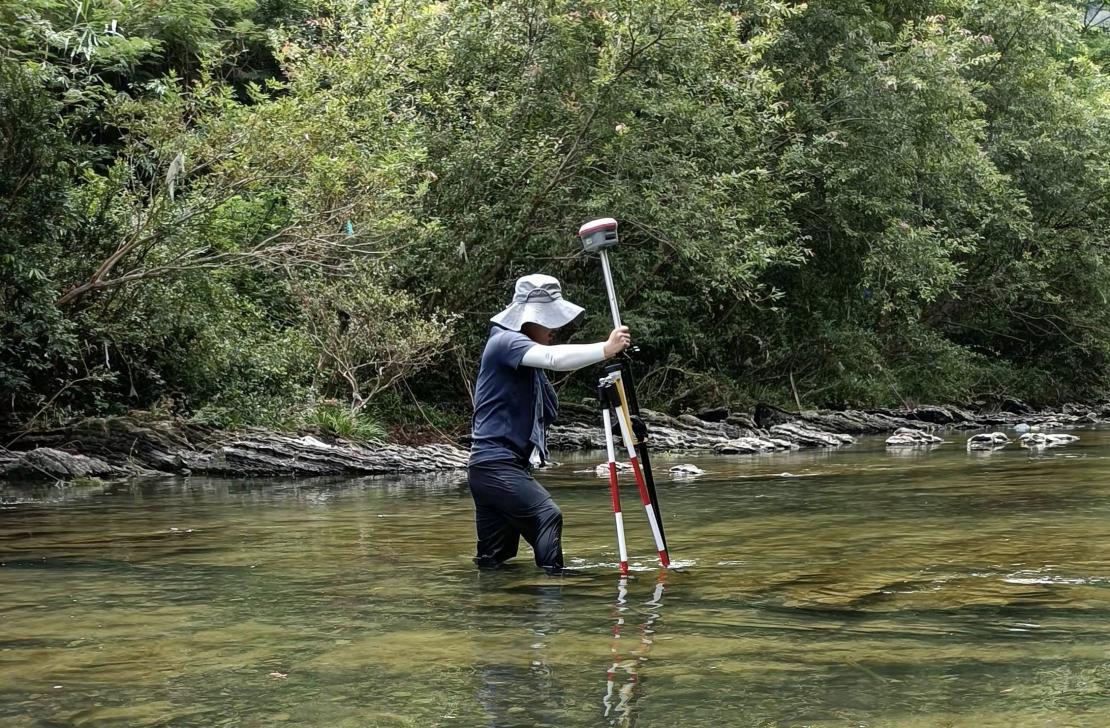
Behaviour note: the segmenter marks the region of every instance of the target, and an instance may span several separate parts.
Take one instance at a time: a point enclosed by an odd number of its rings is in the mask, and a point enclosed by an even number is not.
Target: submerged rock
[[[592,472],[599,478],[609,478],[609,463],[603,463],[596,466],[592,471],[588,470],[576,471],[585,473]],[[618,473],[622,472],[631,471],[632,467],[630,463],[617,461],[615,464]]]
[[[943,442],[942,438],[923,431],[911,428],[900,428],[884,442],[889,447],[917,447],[933,445]]]
[[[1019,439],[1019,446],[1033,449],[1038,448],[1049,448],[1066,446],[1079,440],[1079,436],[1064,434],[1027,433],[1022,435]]]
[[[673,477],[696,477],[704,474],[707,472],[694,464],[682,464],[673,466],[669,470]]]

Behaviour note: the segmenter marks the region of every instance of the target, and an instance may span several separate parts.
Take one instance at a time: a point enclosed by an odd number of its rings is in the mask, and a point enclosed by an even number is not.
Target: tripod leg
[[[609,408],[603,407],[603,422],[608,460],[609,481],[612,505],[615,520],[621,575],[629,574],[627,553],[619,491],[614,444],[611,426],[611,420]]]
[[[619,363],[606,368],[615,383],[619,401],[630,416],[638,415],[639,411],[631,369],[626,363]],[[664,547],[668,546],[656,487],[647,443],[636,438],[633,431],[635,446],[657,523]]]
[[[661,563],[664,568],[669,567],[670,561],[667,549],[663,541],[661,532],[646,485],[634,444],[630,419],[623,407],[617,407],[616,412],[622,435],[631,463],[639,492],[652,532]]]

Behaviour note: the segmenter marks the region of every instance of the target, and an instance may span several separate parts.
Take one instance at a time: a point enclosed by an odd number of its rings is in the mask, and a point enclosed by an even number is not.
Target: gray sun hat
[[[491,319],[492,322],[510,330],[519,331],[524,323],[533,322],[550,329],[558,329],[570,323],[584,312],[584,308],[565,300],[562,296],[561,285],[556,278],[541,274],[531,274],[519,278],[516,283],[514,295],[510,305]]]

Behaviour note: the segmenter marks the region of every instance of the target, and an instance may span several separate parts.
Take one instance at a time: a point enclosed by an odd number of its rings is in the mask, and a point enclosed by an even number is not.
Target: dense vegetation
[[[614,259],[625,314],[641,347],[643,398],[660,408],[766,400],[807,405],[873,405],[1018,397],[1043,402],[1104,396],[1110,374],[1110,253],[1105,238],[1110,210],[1110,118],[1104,34],[1084,24],[1083,4],[1012,0],[690,2],[686,0],[444,0],[0,0],[0,387],[9,424],[131,409],[166,410],[221,425],[306,423],[371,433],[376,419],[460,422],[489,316],[502,306],[517,275],[541,270],[564,278],[568,296],[593,312],[571,340],[600,338],[608,321],[596,262],[580,254],[573,232],[585,220],[609,214],[622,220],[622,244]]]

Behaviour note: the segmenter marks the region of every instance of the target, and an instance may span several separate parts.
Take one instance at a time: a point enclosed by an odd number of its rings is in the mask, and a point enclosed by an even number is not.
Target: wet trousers
[[[551,573],[563,569],[563,556],[561,546],[562,514],[546,489],[538,483],[524,467],[508,461],[497,461],[472,465],[468,468],[469,486],[475,505],[475,520],[477,536],[477,554],[474,560],[481,567],[495,567],[516,556],[521,535],[533,549],[536,564]]]

